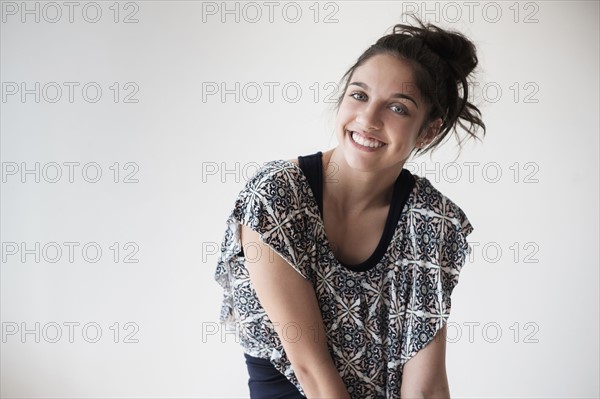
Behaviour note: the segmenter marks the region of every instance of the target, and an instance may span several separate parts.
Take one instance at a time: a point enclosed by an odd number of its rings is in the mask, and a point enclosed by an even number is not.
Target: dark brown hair
[[[341,104],[354,70],[374,56],[380,54],[391,54],[409,62],[413,67],[415,82],[429,108],[429,112],[419,133],[430,122],[438,118],[442,118],[442,124],[436,137],[424,148],[416,149],[415,154],[425,153],[437,147],[452,130],[457,134],[459,145],[463,142],[457,131],[457,124],[469,135],[467,137],[478,138],[476,134],[478,128],[482,128],[485,136],[485,125],[481,118],[481,111],[468,100],[469,92],[468,78],[478,64],[475,46],[472,42],[459,32],[445,30],[429,23],[425,25],[417,18],[413,16],[420,26],[397,24],[393,27],[393,33],[383,36],[360,56],[356,62],[342,77],[340,82],[345,80],[344,89],[340,94],[336,104],[338,111]]]

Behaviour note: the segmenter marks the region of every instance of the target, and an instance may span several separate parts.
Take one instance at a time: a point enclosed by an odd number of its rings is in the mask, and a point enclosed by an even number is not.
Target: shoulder
[[[258,186],[270,182],[275,182],[292,184],[298,181],[298,176],[301,171],[297,163],[287,160],[280,159],[278,160],[273,160],[266,162],[256,170],[254,174],[250,176],[246,184],[247,187],[252,186]]]
[[[304,175],[297,162],[280,159],[266,162],[248,179],[242,191],[242,196],[258,196],[269,202],[274,201],[278,203],[297,204],[305,202],[308,194],[309,186]]]
[[[440,192],[427,178],[415,175],[413,175],[415,178],[415,184],[413,204],[413,209],[427,215],[440,218],[458,227],[463,228],[470,232],[472,228],[466,215],[459,205],[447,196]]]

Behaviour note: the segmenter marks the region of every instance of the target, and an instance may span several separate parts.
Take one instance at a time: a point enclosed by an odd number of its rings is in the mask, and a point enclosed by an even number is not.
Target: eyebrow
[[[408,100],[414,103],[417,108],[419,108],[419,107],[416,101],[411,97],[403,93],[396,93],[392,94],[391,98],[403,98]],[[369,90],[369,86],[365,83],[361,82],[353,82],[349,83],[349,86],[352,85],[358,86],[366,90]]]

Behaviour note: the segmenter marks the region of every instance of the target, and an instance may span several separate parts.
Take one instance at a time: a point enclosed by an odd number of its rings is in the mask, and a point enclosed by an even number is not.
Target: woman
[[[341,79],[346,81],[338,103],[336,133],[339,145],[331,150],[292,160],[271,161],[262,166],[240,193],[227,223],[215,277],[225,290],[221,320],[237,325],[250,376],[249,383],[251,398],[282,397],[381,398],[449,396],[445,364],[445,326],[450,312],[450,297],[469,250],[466,238],[473,228],[462,210],[424,179],[402,168],[409,156],[435,149],[458,124],[473,138],[478,128],[486,129],[478,109],[468,101],[467,78],[478,64],[474,45],[462,35],[419,22],[419,26],[395,25],[394,30],[365,51]],[[335,174],[324,173],[333,167]]]

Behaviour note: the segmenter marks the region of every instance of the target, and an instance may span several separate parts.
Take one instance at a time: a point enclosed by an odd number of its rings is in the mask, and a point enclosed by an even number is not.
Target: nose
[[[372,102],[364,106],[364,108],[356,115],[356,121],[366,130],[377,130],[381,128],[381,121],[378,110],[377,105]]]

